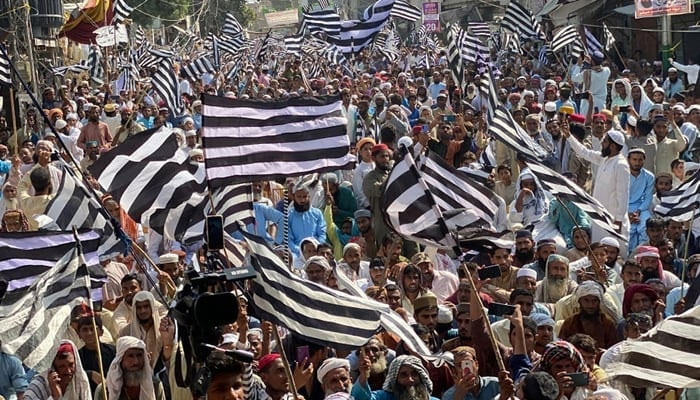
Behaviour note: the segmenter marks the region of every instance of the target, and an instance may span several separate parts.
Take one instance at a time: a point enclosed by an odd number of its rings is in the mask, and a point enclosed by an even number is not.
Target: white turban
[[[516,278],[516,279],[522,277],[530,277],[536,280],[537,280],[537,273],[534,269],[528,268],[520,268],[517,273]]]
[[[153,383],[153,371],[148,360],[148,351],[145,344],[142,340],[129,336],[119,337],[116,343],[116,356],[112,362],[107,373],[106,382],[109,400],[119,400],[123,385],[123,374],[121,362],[127,350],[132,349],[141,349],[144,353],[144,363],[141,383],[140,388],[139,400],[150,400],[155,399],[155,391]]]
[[[620,249],[620,246],[619,241],[613,238],[608,236],[601,239],[600,242],[601,244],[610,246]]]
[[[350,364],[347,359],[335,358],[328,358],[323,362],[318,370],[317,377],[319,382],[322,383],[324,378],[330,371],[340,368],[344,368],[350,371]]]
[[[579,285],[576,289],[576,299],[578,300],[583,297],[591,295],[596,297],[600,300],[602,300],[603,294],[603,290],[601,286],[597,283],[593,281],[585,281]]]
[[[306,261],[304,265],[304,270],[305,270],[310,266],[308,265],[314,264],[319,266],[323,268],[324,270],[329,271],[332,269],[328,261],[325,257],[321,256],[313,256],[306,260]]]

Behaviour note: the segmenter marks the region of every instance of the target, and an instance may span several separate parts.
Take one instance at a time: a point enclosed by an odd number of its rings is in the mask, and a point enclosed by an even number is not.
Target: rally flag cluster
[[[350,145],[346,130],[346,120],[341,113],[341,99],[337,96],[325,96],[298,98],[276,101],[231,99],[217,96],[203,95],[203,144],[208,181],[212,187],[219,187],[227,184],[275,179],[280,177],[297,176],[310,173],[352,168],[356,158],[350,154]]]
[[[26,367],[38,371],[46,371],[51,367],[57,346],[69,327],[70,316],[73,308],[89,299],[90,284],[85,260],[79,245],[73,240],[63,240],[60,255],[58,250],[54,253],[57,258],[51,261],[51,265],[44,268],[45,272],[33,280],[23,295],[11,298],[5,297],[0,304],[0,339],[4,352],[18,357]],[[26,238],[40,242],[41,233],[34,232],[21,236],[14,235],[9,237],[2,234],[3,240],[17,242],[19,237]],[[72,238],[73,232],[62,233]],[[80,235],[87,235],[90,233],[84,232]],[[52,248],[44,246],[47,251]],[[84,238],[80,238],[85,246]],[[26,252],[20,256],[26,257]],[[29,254],[36,255],[37,251]],[[3,250],[0,254],[6,254]]]
[[[661,216],[667,218],[671,218],[678,221],[689,221],[694,215],[695,219],[700,218],[700,170],[697,170],[693,176],[674,189],[664,192],[659,195],[660,203],[655,207],[654,211]]]

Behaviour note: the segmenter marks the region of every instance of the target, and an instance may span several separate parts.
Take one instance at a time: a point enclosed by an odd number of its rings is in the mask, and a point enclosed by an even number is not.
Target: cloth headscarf
[[[0,215],[4,215],[6,211],[11,210],[15,210],[19,209],[19,205],[17,197],[12,199],[8,199],[4,194],[5,189],[9,187],[14,187],[16,190],[16,185],[6,182],[2,187],[2,192],[3,194],[0,200]]]
[[[81,360],[76,346],[72,341],[63,339],[60,343],[56,353],[57,354],[68,352],[72,352],[75,363],[75,369],[71,383],[67,387],[61,399],[72,400],[88,400],[92,399],[92,395],[88,377],[83,368]],[[49,370],[40,375],[39,381],[42,387],[38,388],[41,392],[42,398],[51,398],[51,391],[48,385],[49,380],[48,376],[53,371]],[[33,381],[29,387],[33,386]]]
[[[641,257],[653,257],[657,258],[658,266],[658,271],[659,279],[663,280],[664,276],[664,271],[659,252],[657,247],[652,246],[640,246],[637,248],[637,252],[635,256],[635,261],[641,264]]]
[[[8,232],[4,217],[9,213],[20,213],[20,219],[22,226],[21,232],[27,232],[30,230],[28,220],[24,212],[20,209],[14,209],[12,210],[6,210],[2,215],[2,221],[0,221],[0,232]]]
[[[626,106],[631,105],[632,100],[631,97],[631,87],[630,82],[626,79],[618,79],[615,80],[611,89],[611,107],[616,106]],[[625,98],[620,97],[615,88],[615,85],[619,83],[624,85],[626,94]]]
[[[549,373],[554,363],[564,359],[568,359],[572,361],[577,372],[587,372],[587,367],[581,354],[571,343],[561,340],[547,344],[543,354],[538,364],[533,369],[533,371],[544,371]]]
[[[542,282],[543,288],[543,298],[546,303],[556,302],[556,300],[550,298],[549,292],[547,286],[548,281],[549,277],[548,272],[549,264],[552,262],[562,262],[566,265],[566,269],[565,280],[568,281],[569,279],[570,266],[570,262],[567,257],[556,254],[552,254],[547,257],[545,268],[545,274],[544,278]]]
[[[575,294],[577,301],[583,297],[591,295],[596,297],[600,300],[602,300],[603,294],[603,288],[597,283],[593,281],[584,281],[575,289]]]
[[[630,101],[631,99],[631,89],[635,87],[639,87],[641,94],[640,103],[638,113],[641,119],[647,119],[649,112],[653,106],[653,102],[649,99],[643,87],[638,83],[636,82],[631,85],[630,92]],[[629,104],[633,105],[632,103]]]
[[[528,179],[534,180],[535,186],[534,196],[527,198],[523,201],[523,211],[527,209],[534,208],[534,212],[538,219],[538,220],[547,215],[549,210],[549,204],[545,193],[537,178],[526,168],[521,171],[516,182],[516,192],[513,198],[517,199],[522,189],[522,181]],[[539,221],[531,221],[532,224]]]
[[[116,356],[109,368],[106,379],[106,383],[109,400],[119,400],[123,385],[123,374],[121,362],[127,350],[132,349],[141,349],[144,353],[144,359],[148,360],[148,351],[145,344],[142,340],[129,336],[125,336],[118,339],[116,343]],[[149,363],[145,360],[143,368],[142,380],[140,384],[140,389],[139,400],[150,400],[155,399],[155,389],[153,383],[153,370]]]
[[[152,329],[155,336],[155,348],[149,350],[153,352],[154,358],[152,362],[155,363],[158,354],[162,346],[160,331],[160,315],[158,311],[158,305],[152,293],[145,291],[140,291],[134,295],[131,308],[132,316],[129,325],[128,334],[147,343],[149,342],[148,334],[141,325],[136,315],[136,303],[146,301],[150,303],[153,321],[153,325]]]
[[[658,296],[655,290],[650,286],[646,284],[632,284],[625,290],[623,298],[623,316],[627,316],[630,312],[631,304],[634,294],[638,293],[642,293],[651,299],[652,303],[658,299]]]
[[[342,358],[328,358],[321,364],[318,370],[317,375],[318,382],[323,384],[323,380],[328,373],[334,369],[343,368],[347,369],[348,373],[350,370],[350,362],[346,359]]]
[[[393,360],[388,369],[387,375],[382,388],[386,392],[393,393],[394,385],[398,377],[398,373],[401,367],[405,365],[411,366],[418,374],[422,383],[426,386],[428,394],[433,391],[433,384],[426,370],[423,366],[421,362],[417,357],[408,355],[401,355]]]

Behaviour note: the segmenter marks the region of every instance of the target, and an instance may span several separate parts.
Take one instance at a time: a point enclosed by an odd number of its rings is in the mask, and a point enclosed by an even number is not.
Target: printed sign
[[[440,3],[436,2],[427,2],[422,4],[423,10],[423,24],[425,27],[427,33],[438,33],[441,29],[439,16],[440,12]]]
[[[694,12],[693,0],[635,0],[635,19],[663,16],[668,15],[678,15],[692,13]]]

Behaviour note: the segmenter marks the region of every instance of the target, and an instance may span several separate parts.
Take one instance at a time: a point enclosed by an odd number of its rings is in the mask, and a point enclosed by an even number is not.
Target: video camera
[[[219,233],[211,231],[211,227],[207,226],[207,241],[204,246],[206,253],[206,262],[198,271],[193,267],[185,271],[185,283],[183,289],[178,293],[171,311],[171,315],[177,324],[187,371],[183,377],[180,353],[175,358],[175,376],[178,386],[191,388],[195,394],[206,394],[207,370],[203,365],[210,352],[218,345],[221,334],[219,327],[233,323],[237,320],[239,312],[239,299],[231,290],[232,284],[241,289],[240,282],[257,275],[251,265],[229,267],[219,250],[222,246],[215,245],[216,250],[208,246],[208,241],[223,243],[213,238]],[[225,351],[228,355],[241,362],[248,363],[252,361],[252,354],[241,351]],[[219,238],[223,237],[223,228],[219,224],[220,233]]]

